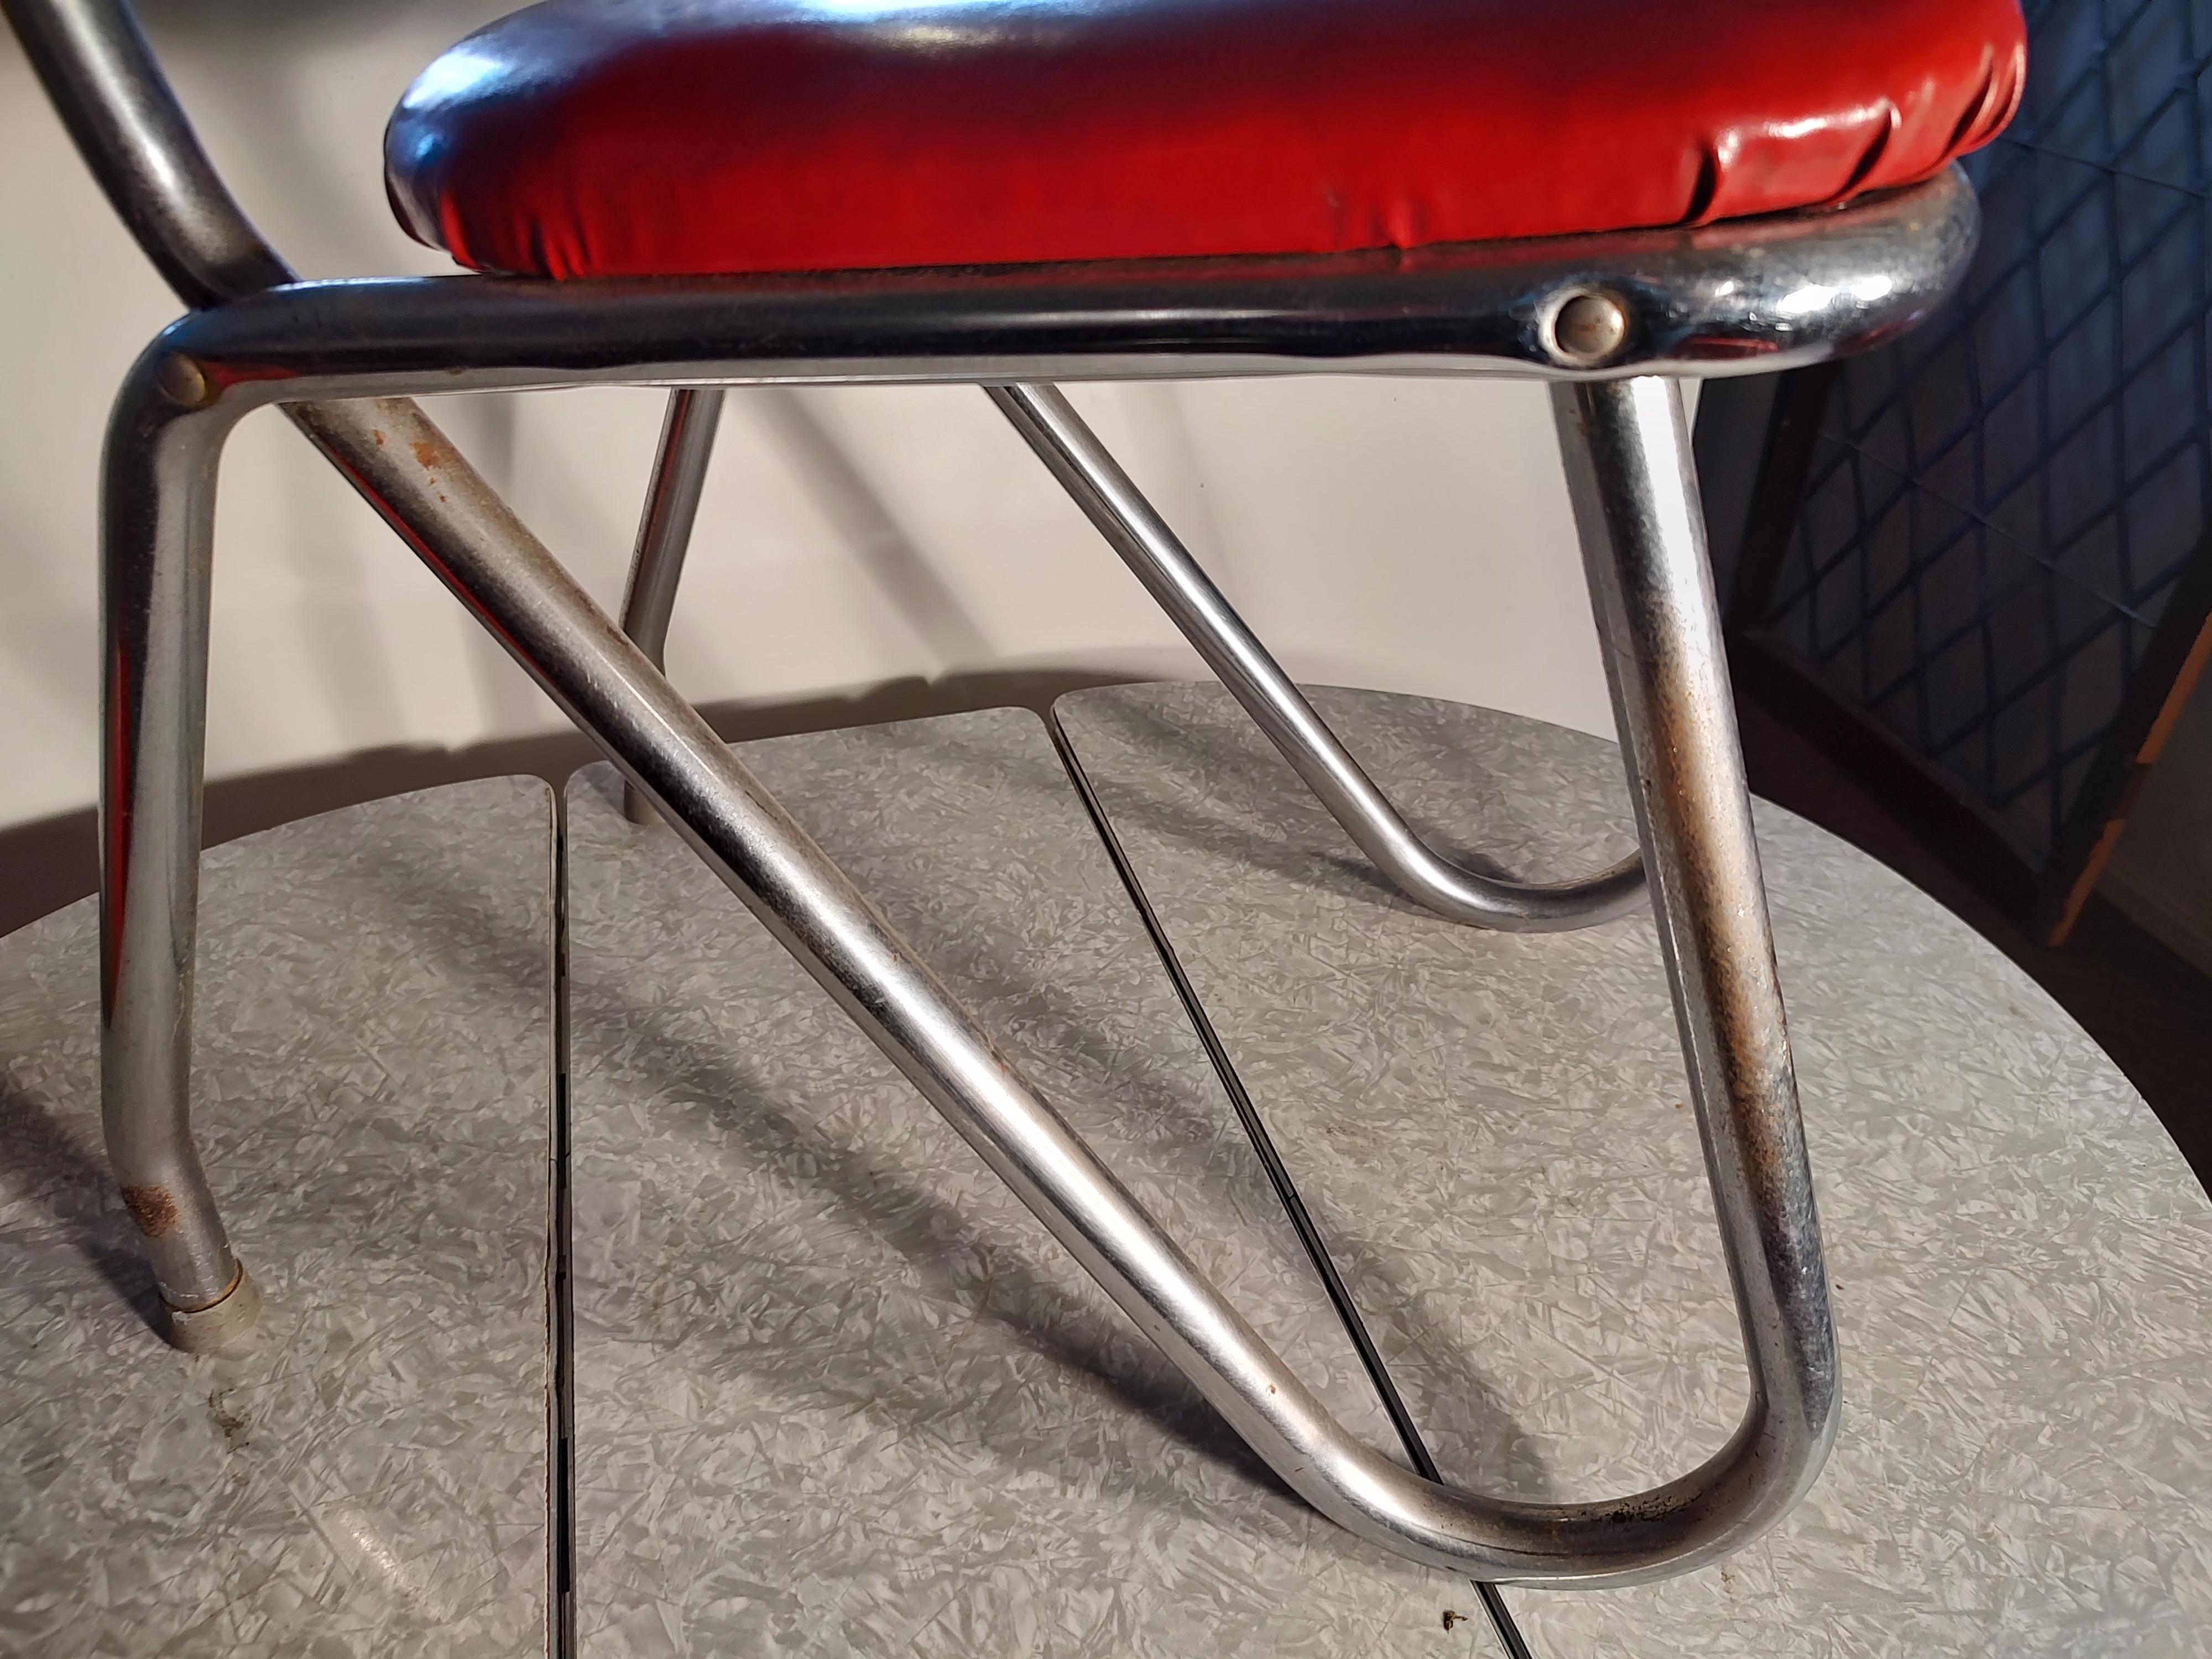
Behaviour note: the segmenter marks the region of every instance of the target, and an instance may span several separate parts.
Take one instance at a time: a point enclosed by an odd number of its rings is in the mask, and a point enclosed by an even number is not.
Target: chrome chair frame
[[[1702,229],[1309,259],[1204,261],[839,276],[556,283],[456,278],[296,283],[222,189],[119,0],[1,0],[90,164],[149,253],[191,304],[131,371],[114,406],[103,467],[102,1109],[112,1164],[169,1310],[173,1340],[216,1348],[251,1327],[258,1298],[225,1232],[193,1144],[187,1108],[212,524],[217,467],[228,434],[264,404],[284,410],[530,675],[783,944],[1278,1474],[1318,1510],[1382,1548],[1491,1582],[1613,1585],[1685,1571],[1738,1547],[1781,1518],[1815,1480],[1838,1422],[1840,1389],[1827,1285],[1702,526],[1679,397],[1666,376],[1780,369],[1868,344],[1911,325],[1958,280],[1978,227],[1972,191],[1956,169],[1905,193],[1833,213]],[[1721,1451],[1681,1477],[1645,1492],[1592,1503],[1528,1504],[1422,1478],[1347,1434],[670,684],[643,644],[605,616],[409,398],[417,393],[605,384],[976,382],[992,392],[1155,590],[1200,618],[1294,759],[1327,730],[1299,724],[1301,703],[1044,381],[1314,371],[1518,373],[1549,380],[1708,1173],[1747,1350],[1750,1398]],[[1594,357],[1561,320],[1595,305],[1618,325]],[[655,522],[676,529],[696,501],[671,490]],[[1312,781],[1362,803],[1334,760]]]

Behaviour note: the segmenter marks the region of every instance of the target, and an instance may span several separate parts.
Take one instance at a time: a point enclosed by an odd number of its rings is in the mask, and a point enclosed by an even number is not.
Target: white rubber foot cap
[[[191,1311],[167,1308],[168,1340],[176,1347],[189,1353],[214,1353],[247,1334],[258,1323],[263,1306],[260,1292],[241,1261],[238,1277],[230,1291],[220,1301]]]

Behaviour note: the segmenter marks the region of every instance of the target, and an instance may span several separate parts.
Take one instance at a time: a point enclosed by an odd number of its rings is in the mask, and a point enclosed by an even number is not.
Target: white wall
[[[1295,675],[1468,700],[1603,732],[1611,727],[1544,395],[1533,386],[1445,381],[1314,380],[1087,387],[1075,399]],[[672,673],[698,701],[793,699],[914,676],[1026,666],[1186,676],[1196,660],[978,392],[968,388],[747,391],[732,395],[670,647]],[[9,37],[0,42],[0,359],[8,368],[0,459],[0,827],[84,806],[95,789],[94,474],[106,401],[131,356],[177,308],[98,198]],[[402,742],[458,744],[553,729],[559,718],[273,411],[244,423],[227,459],[219,524],[209,763],[213,777],[257,772]],[[378,168],[383,118],[418,67],[503,3],[173,0],[148,9],[155,42],[216,159],[265,233],[307,276],[441,270],[446,262],[404,238],[386,209]],[[661,402],[650,390],[442,399],[438,417],[605,604],[616,604]]]

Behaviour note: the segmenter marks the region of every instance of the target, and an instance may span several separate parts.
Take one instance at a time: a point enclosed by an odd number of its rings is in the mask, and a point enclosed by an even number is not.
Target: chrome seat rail
[[[1294,1490],[1340,1523],[1400,1555],[1498,1582],[1597,1585],[1657,1577],[1710,1562],[1774,1524],[1810,1486],[1839,1413],[1838,1370],[1808,1161],[1675,373],[1781,368],[1884,337],[1915,320],[1957,280],[1976,228],[1972,193],[1955,168],[1914,191],[1818,218],[1419,255],[896,275],[857,281],[703,279],[653,283],[523,283],[477,277],[292,284],[241,293],[240,272],[283,270],[226,197],[155,211],[130,204],[219,187],[118,0],[2,0],[81,140],[123,134],[94,161],[142,240],[162,242],[164,269],[221,301],[159,336],[133,368],[114,408],[103,465],[102,1100],[110,1151],[181,1345],[218,1346],[252,1322],[252,1286],[225,1236],[189,1130],[191,963],[198,870],[211,535],[219,459],[240,417],[277,404]],[[1651,1490],[1595,1503],[1533,1504],[1429,1481],[1348,1436],[669,684],[650,656],[596,606],[409,398],[416,393],[589,385],[953,380],[1012,387],[1079,377],[1373,368],[1387,372],[1516,372],[1548,378],[1722,1240],[1745,1339],[1749,1399],[1736,1431],[1719,1452]],[[1561,310],[1594,292],[1620,307],[1619,349],[1601,363],[1570,359],[1555,337]]]

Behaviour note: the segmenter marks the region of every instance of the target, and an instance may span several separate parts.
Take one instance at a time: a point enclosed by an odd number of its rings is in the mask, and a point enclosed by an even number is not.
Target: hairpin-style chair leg
[[[666,636],[726,397],[721,388],[681,388],[670,394],[645,505],[641,514],[621,615],[621,626],[656,667],[664,668]],[[633,786],[624,784],[624,813],[631,823],[644,824],[659,822],[650,805]]]
[[[1568,931],[1617,917],[1639,906],[1644,888],[1643,862],[1636,854],[1589,878],[1555,884],[1530,884],[1482,874],[1441,857],[1427,846],[1357,762],[1056,387],[1042,383],[987,386],[989,395],[1243,708],[1371,861],[1407,896],[1455,922],[1509,931]]]
[[[1653,882],[1655,903],[1751,1377],[1745,1417],[1724,1446],[1698,1468],[1651,1491],[1568,1504],[1509,1500],[1415,1474],[1350,1436],[990,1039],[866,900],[410,403],[397,398],[295,404],[289,412],[459,598],[1267,1462],[1318,1510],[1396,1554],[1486,1579],[1623,1583],[1686,1570],[1736,1548],[1785,1514],[1816,1476],[1838,1424],[1837,1364],[1817,1224],[1680,406],[1668,383],[1649,379],[1559,392],[1562,436]],[[181,1092],[186,1060],[202,638],[217,456],[245,399],[207,394],[187,359],[158,350],[141,361],[119,399],[103,467],[112,680],[106,928],[112,942],[111,1100],[125,1176],[181,1182],[191,1157]],[[220,1284],[228,1255],[195,1167],[191,1187],[140,1216],[167,1289]]]

